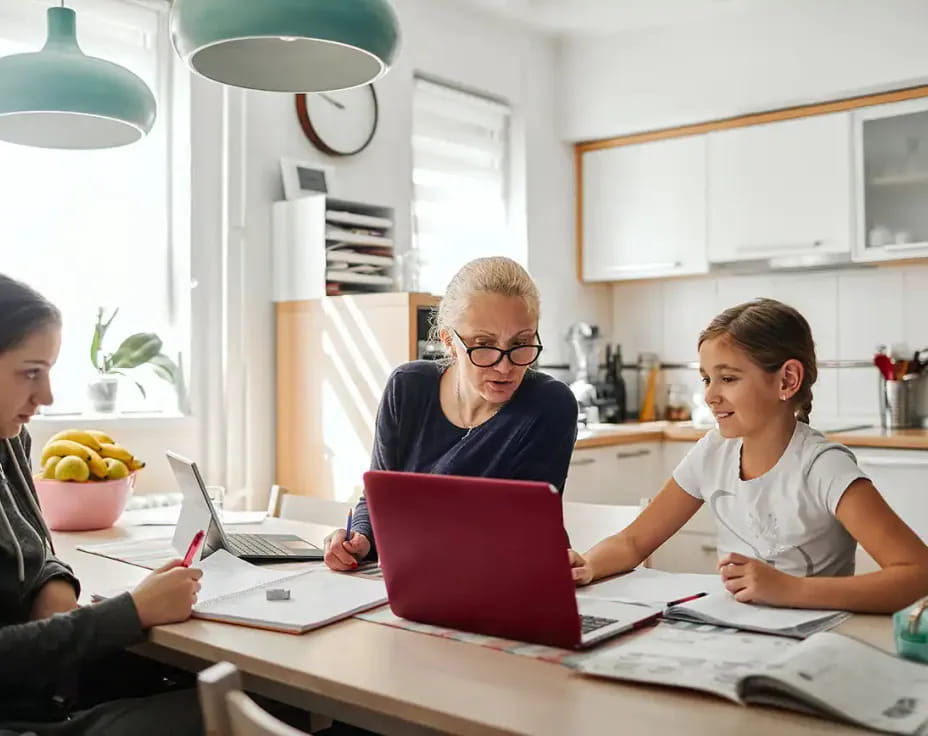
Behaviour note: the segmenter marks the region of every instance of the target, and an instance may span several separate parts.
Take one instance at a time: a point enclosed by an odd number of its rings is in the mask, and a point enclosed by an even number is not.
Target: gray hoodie
[[[50,536],[39,509],[29,463],[31,440],[25,430],[13,440],[0,440],[0,722],[33,718],[54,718],[53,698],[59,693],[59,684],[68,682],[78,667],[138,641],[143,637],[143,630],[132,598],[128,593],[40,621],[29,621],[35,596],[47,581],[57,578],[70,582],[79,594],[79,583],[68,566],[55,558]]]

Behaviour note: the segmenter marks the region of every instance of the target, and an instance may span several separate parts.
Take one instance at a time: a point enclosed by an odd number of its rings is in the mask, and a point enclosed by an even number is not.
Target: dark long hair
[[[773,299],[761,298],[727,309],[717,316],[700,335],[698,345],[709,339],[727,335],[757,364],[767,372],[774,373],[788,360],[796,359],[803,365],[804,371],[802,382],[793,399],[796,418],[808,424],[812,405],[812,386],[818,377],[814,342],[808,322],[796,309]]]
[[[16,348],[35,332],[49,326],[61,326],[61,315],[58,309],[44,297],[32,288],[0,273],[0,354]]]

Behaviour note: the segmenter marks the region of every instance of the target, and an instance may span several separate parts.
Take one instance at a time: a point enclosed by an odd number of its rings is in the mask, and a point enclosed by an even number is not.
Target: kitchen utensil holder
[[[879,382],[880,416],[882,428],[893,429],[910,428],[919,426],[918,405],[918,392],[921,376],[917,374],[903,376],[901,380],[886,380],[880,376]]]

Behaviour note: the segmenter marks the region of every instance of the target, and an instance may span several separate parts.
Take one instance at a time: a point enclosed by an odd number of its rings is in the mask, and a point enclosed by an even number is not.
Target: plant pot
[[[88,394],[93,410],[99,413],[111,413],[115,411],[118,388],[118,378],[114,376],[102,376],[88,384]]]

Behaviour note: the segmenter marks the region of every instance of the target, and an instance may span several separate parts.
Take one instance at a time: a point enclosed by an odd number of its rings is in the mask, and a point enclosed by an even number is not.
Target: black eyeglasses
[[[467,346],[456,330],[451,330],[466,352],[471,363],[478,367],[486,368],[496,366],[507,356],[512,364],[518,366],[528,366],[536,361],[543,349],[537,331],[534,336],[539,340],[539,344],[520,345],[507,349],[488,346]]]

